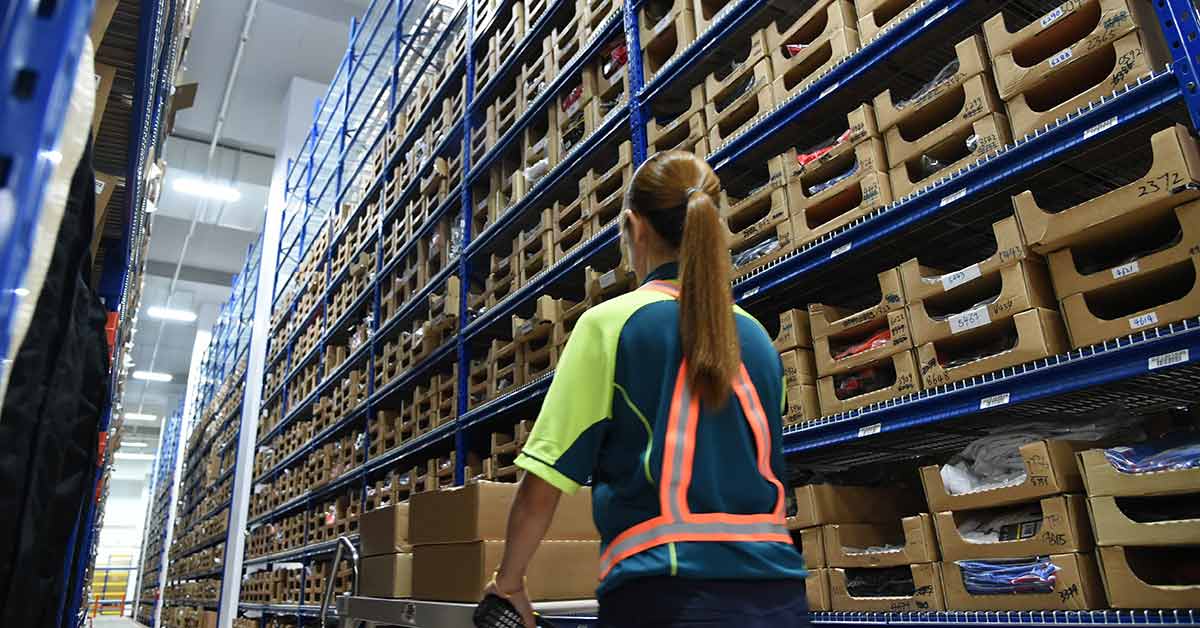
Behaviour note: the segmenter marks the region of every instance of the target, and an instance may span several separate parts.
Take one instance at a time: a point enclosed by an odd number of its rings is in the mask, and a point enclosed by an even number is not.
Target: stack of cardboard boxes
[[[773,341],[774,346],[780,353],[784,371],[787,405],[783,418],[784,425],[792,425],[815,419],[821,415],[817,399],[812,352],[813,342],[811,337],[808,312],[800,309],[786,311],[780,314],[780,328]]]
[[[361,569],[359,591],[361,595],[369,597],[398,598],[412,597],[412,571],[413,561],[412,548],[409,542],[409,503],[400,503],[368,512],[361,517],[360,526]]]

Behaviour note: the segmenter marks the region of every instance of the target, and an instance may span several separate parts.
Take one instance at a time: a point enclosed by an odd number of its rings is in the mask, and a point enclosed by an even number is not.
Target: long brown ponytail
[[[679,249],[681,290],[679,299],[681,339],[691,387],[705,405],[712,407],[720,406],[728,399],[731,383],[740,364],[740,353],[732,308],[731,267],[727,229],[720,216],[716,201],[720,188],[719,179],[707,163],[688,152],[668,151],[652,156],[638,171],[631,185],[629,198],[631,209],[646,218],[666,243]]]

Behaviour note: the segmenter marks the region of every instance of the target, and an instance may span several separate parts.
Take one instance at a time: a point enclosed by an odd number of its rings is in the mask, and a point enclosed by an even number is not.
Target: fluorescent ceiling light
[[[13,293],[17,296],[22,297],[30,296],[31,292],[29,289],[22,287],[13,289]]]
[[[127,421],[157,422],[158,418],[156,415],[143,413],[128,412],[123,415]]]
[[[181,178],[175,180],[172,187],[176,191],[181,193],[199,197],[228,202],[235,202],[241,199],[241,192],[233,187],[215,182],[194,178]]]
[[[197,318],[197,314],[191,311],[158,306],[151,306],[147,308],[147,313],[150,317],[170,321],[183,322],[187,323],[194,322]]]
[[[138,380],[160,382],[171,382],[173,378],[172,374],[167,373],[139,370],[132,372],[132,377]]]
[[[121,441],[121,447],[146,448],[150,446],[149,443],[141,442]]]
[[[125,453],[119,452],[114,454],[114,459],[127,460],[154,460],[157,456],[153,454],[133,453]]]

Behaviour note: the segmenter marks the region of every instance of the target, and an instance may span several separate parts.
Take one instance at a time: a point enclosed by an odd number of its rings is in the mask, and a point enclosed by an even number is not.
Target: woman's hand
[[[521,616],[525,628],[536,628],[536,621],[532,606],[524,589],[523,584],[515,591],[511,589],[503,590],[497,583],[497,579],[494,578],[485,589],[483,593],[485,597],[490,594],[509,601]]]

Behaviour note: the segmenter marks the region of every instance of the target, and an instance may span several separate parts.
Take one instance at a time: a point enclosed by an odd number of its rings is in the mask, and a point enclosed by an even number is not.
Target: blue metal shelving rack
[[[336,436],[352,429],[365,433],[376,405],[442,367],[458,365],[457,418],[365,463],[250,520],[251,528],[313,506],[354,487],[361,490],[387,470],[452,451],[457,453],[456,481],[461,483],[472,438],[533,411],[550,383],[545,376],[468,411],[467,376],[471,357],[492,330],[549,287],[565,285],[589,261],[615,252],[616,230],[611,224],[512,295],[472,318],[467,309],[469,281],[461,282],[459,325],[455,337],[380,390],[374,388],[373,362],[385,338],[395,333],[453,273],[462,279],[480,275],[490,251],[594,155],[628,136],[635,166],[646,158],[645,126],[655,102],[673,96],[710,70],[734,35],[761,27],[781,3],[767,0],[730,0],[696,40],[650,77],[644,76],[639,41],[639,2],[631,0],[604,22],[507,131],[484,154],[472,155],[472,134],[485,105],[517,68],[520,55],[551,32],[552,16],[576,3],[552,0],[511,56],[499,61],[488,84],[476,86],[477,54],[494,24],[477,23],[477,1],[462,7],[404,0],[375,0],[352,30],[350,44],[327,95],[318,105],[309,139],[289,168],[276,279],[272,287],[272,335],[291,322],[294,329],[268,348],[266,371],[280,370],[283,376],[262,391],[262,408],[281,406],[281,420],[257,436],[261,446],[311,412],[311,406],[355,364],[367,360],[367,400],[253,480],[266,483]],[[389,219],[415,194],[434,161],[428,158],[379,211],[382,221],[352,254],[375,251],[375,267],[368,287],[337,320],[330,320],[325,306],[350,274],[329,272],[334,254],[355,221],[369,217],[370,200],[390,182],[395,157],[373,181],[358,181],[369,155],[387,139],[416,96],[421,75],[449,66],[446,76],[394,153],[422,151],[431,156],[462,154],[462,180],[399,247],[401,259],[445,217],[474,209],[474,187],[570,80],[610,39],[623,33],[629,48],[629,96],[519,201],[480,233],[472,233],[472,220],[463,220],[460,253],[416,291],[389,321],[380,321],[382,284],[398,262],[384,263],[383,243]],[[1077,153],[1103,145],[1153,121],[1179,115],[1200,127],[1195,9],[1184,0],[1154,0],[1175,61],[1160,70],[770,264],[734,285],[737,300],[751,307],[783,298],[783,292],[817,291],[839,273],[919,229],[952,232],[956,215]],[[1095,396],[1098,386],[1153,398],[1149,391],[1167,382],[1191,392],[1200,368],[1200,318],[1183,322],[791,428],[784,434],[787,452],[832,465],[879,458],[874,448],[897,449],[945,421],[965,429],[1012,409],[1045,410],[1067,401]],[[922,0],[910,10],[904,23],[866,44],[804,90],[755,120],[749,129],[712,150],[708,159],[722,176],[735,178],[747,162],[779,153],[796,127],[876,90],[887,61],[977,26],[996,5],[966,0]],[[1200,617],[1189,611],[1099,611],[1071,613],[817,613],[813,621],[824,624],[967,624],[971,625],[1126,624],[1195,624]],[[339,367],[324,373],[319,358],[330,341],[344,337],[357,309],[370,309],[368,339]],[[437,102],[462,84],[466,111],[431,147],[423,140]],[[323,541],[244,561],[247,566],[327,559],[333,544]],[[241,604],[241,610],[297,619],[316,614],[312,599],[293,604]],[[301,371],[318,363],[318,385],[297,402],[288,395]],[[323,331],[313,347],[301,353],[295,348],[307,325]],[[465,54],[444,64],[461,28],[468,32]],[[324,246],[305,277],[297,272],[316,242]],[[492,14],[503,14],[509,2],[501,0]],[[306,295],[317,303],[301,309]]]
[[[168,535],[173,522],[177,465],[177,456],[183,429],[184,417],[181,409],[165,419],[154,468],[150,493],[151,500],[140,553],[138,584],[135,592],[134,617],[145,626],[154,628],[161,604],[161,589],[164,582],[165,553],[168,546]],[[149,606],[149,614],[143,613],[142,608]]]

